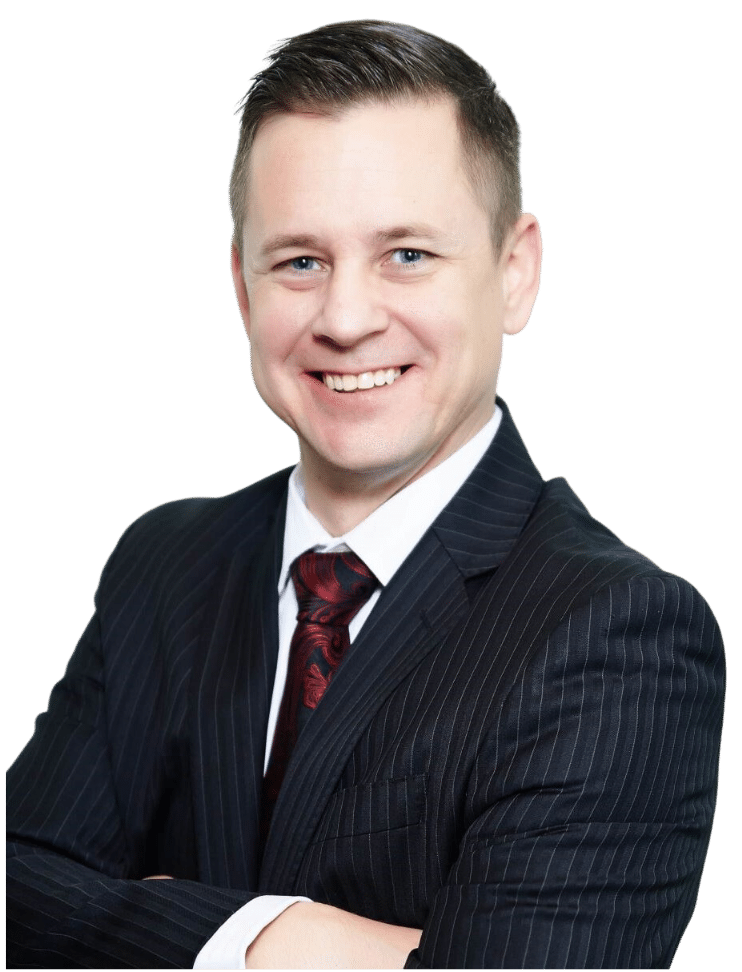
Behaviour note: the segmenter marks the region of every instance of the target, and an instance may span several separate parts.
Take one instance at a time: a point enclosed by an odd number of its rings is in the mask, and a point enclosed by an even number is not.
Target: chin
[[[350,447],[343,450],[324,451],[318,454],[319,463],[327,472],[328,476],[345,477],[362,477],[366,485],[371,486],[403,476],[412,475],[417,468],[424,464],[425,459],[405,454],[402,450],[383,448],[378,443],[376,448],[359,449],[357,441],[354,448]]]
[[[335,455],[331,460],[328,456],[323,463],[340,475],[346,474],[363,476],[373,480],[377,477],[393,471],[397,468],[397,464],[387,456],[382,457],[374,454],[356,454],[340,456]]]

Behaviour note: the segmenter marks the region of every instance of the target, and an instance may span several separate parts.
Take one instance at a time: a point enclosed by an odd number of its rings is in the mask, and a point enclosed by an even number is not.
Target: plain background
[[[726,635],[729,684],[717,818],[694,918],[679,948],[674,969],[718,968],[733,958],[732,942],[739,911],[739,700],[738,535],[739,185],[737,49],[731,4],[490,2],[483,18],[474,3],[288,2],[267,5],[258,15],[250,2],[29,2],[5,8],[3,49],[2,268],[4,458],[6,690],[4,745],[8,765],[24,744],[88,619],[100,570],[122,531],[139,514],[171,498],[225,494],[297,460],[294,438],[261,403],[252,387],[248,349],[230,282],[227,186],[237,135],[236,108],[268,49],[282,38],[332,21],[370,17],[408,22],[456,42],[489,69],[522,126],[524,205],[541,219],[545,250],[541,292],[527,330],[506,342],[500,388],[544,477],[564,475],[595,516],[664,568],[688,578],[710,602]]]

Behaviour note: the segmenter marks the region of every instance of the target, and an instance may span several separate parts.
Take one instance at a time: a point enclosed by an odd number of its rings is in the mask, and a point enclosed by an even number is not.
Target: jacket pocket
[[[427,909],[425,893],[425,859],[426,773],[415,776],[359,785],[336,792],[329,802],[300,868],[294,892],[337,907],[381,921],[420,927]]]
[[[312,842],[313,844],[342,837],[388,831],[420,823],[424,819],[427,773],[413,776],[358,785],[338,791],[331,797]]]

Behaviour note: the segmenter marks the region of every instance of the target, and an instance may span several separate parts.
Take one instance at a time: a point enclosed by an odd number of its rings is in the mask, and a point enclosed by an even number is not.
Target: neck
[[[332,537],[343,536],[364,520],[392,496],[423,473],[386,479],[381,482],[373,482],[367,474],[348,475],[321,479],[314,477],[303,460],[305,479],[305,499],[307,507]]]
[[[491,414],[466,434],[456,436],[437,450],[409,466],[357,471],[330,467],[319,456],[301,448],[306,506],[332,537],[342,536],[354,528],[394,495],[436,467],[474,437],[492,416]]]

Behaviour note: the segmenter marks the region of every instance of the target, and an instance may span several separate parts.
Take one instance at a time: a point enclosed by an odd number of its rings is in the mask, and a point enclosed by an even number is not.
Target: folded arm
[[[717,624],[697,592],[675,577],[661,574],[606,588],[557,627],[514,687],[479,752],[466,795],[470,823],[449,876],[433,902],[418,949],[409,956],[408,967],[647,967],[668,965],[695,903],[714,810],[723,696],[723,654]]]
[[[252,897],[248,892],[212,887],[192,880],[142,881],[147,875],[146,835],[136,837],[125,832],[115,790],[105,728],[98,622],[95,617],[84,633],[63,680],[54,688],[48,712],[39,717],[33,737],[8,774],[7,954],[10,967],[190,967],[201,946],[226,919]]]
[[[322,904],[294,904],[258,936],[246,957],[252,967],[399,967],[407,956],[407,967],[612,967],[668,964],[693,908],[713,815],[723,691],[723,659],[718,628],[701,598],[685,583],[664,575],[613,586],[576,611],[550,635],[544,649],[517,682],[479,752],[466,795],[469,825],[447,880],[434,899],[423,931],[375,922]],[[8,955],[11,966],[44,967],[66,964],[99,967],[189,967],[204,942],[253,895],[184,880],[142,881],[152,874],[142,840],[125,831],[119,811],[106,739],[98,629],[95,619],[87,630],[31,741],[9,775]]]
[[[299,968],[316,969],[339,968],[403,968],[408,955],[419,944],[421,931],[371,920],[325,904],[300,902],[291,906],[261,932],[246,953],[246,968]]]
[[[717,625],[700,596],[683,581],[664,574],[621,583],[599,593],[556,628],[515,685],[479,751],[466,796],[470,820],[455,863],[433,903],[420,939],[418,930],[377,923],[322,904],[292,906],[262,932],[247,953],[247,967],[399,967],[407,955],[406,967],[647,967],[668,965],[693,909],[713,816],[724,681],[723,653]]]

